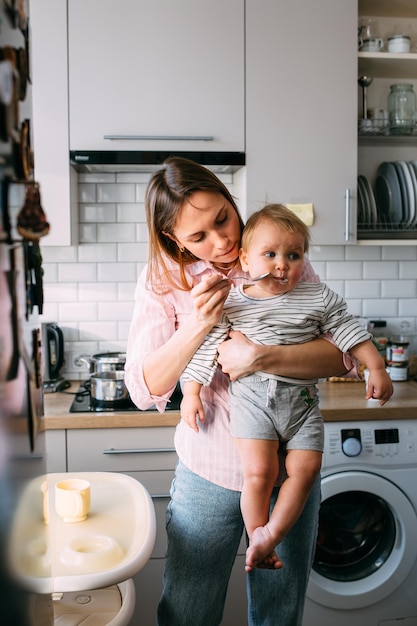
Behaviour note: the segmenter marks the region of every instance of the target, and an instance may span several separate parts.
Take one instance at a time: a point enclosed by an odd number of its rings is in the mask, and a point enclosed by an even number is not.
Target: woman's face
[[[199,259],[222,265],[234,262],[238,257],[241,235],[239,218],[234,208],[222,195],[211,192],[201,191],[193,194],[181,209],[174,230],[173,235],[178,245],[184,247]]]

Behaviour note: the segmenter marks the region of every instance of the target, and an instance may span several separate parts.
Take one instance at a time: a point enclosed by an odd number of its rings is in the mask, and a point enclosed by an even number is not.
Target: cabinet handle
[[[108,449],[105,449],[101,452],[104,454],[114,455],[121,454],[139,454],[146,453],[144,454],[151,453],[167,453],[176,452],[175,448],[162,448],[140,449],[117,449],[112,448]]]
[[[154,135],[104,135],[102,139],[109,140],[149,140],[156,141],[160,140],[181,141],[213,141],[215,137],[211,136],[170,136],[160,135],[162,136]]]
[[[349,243],[350,237],[350,190],[348,187],[345,191],[345,241]]]
[[[171,497],[169,493],[165,494],[151,494],[151,498],[154,499],[164,499],[169,498]]]

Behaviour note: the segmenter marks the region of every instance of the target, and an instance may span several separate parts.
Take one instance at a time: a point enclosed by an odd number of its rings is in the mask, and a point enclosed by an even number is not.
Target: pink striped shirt
[[[154,396],[150,394],[143,377],[143,364],[144,358],[166,343],[175,331],[186,322],[192,310],[192,300],[189,292],[184,292],[167,285],[164,294],[156,294],[146,286],[146,267],[139,277],[135,295],[135,305],[128,340],[125,373],[125,380],[132,399],[142,411],[155,404],[159,412],[164,412],[165,408],[173,389],[168,390],[164,396]],[[218,367],[210,386],[201,388],[201,396],[205,411],[205,421],[198,434],[181,420],[176,429],[175,444],[179,458],[191,470],[202,477],[220,486],[234,490],[241,490],[243,481],[240,463],[235,444],[229,433],[228,378]],[[197,284],[205,276],[218,272],[209,262],[199,261],[186,267],[186,275],[190,283]],[[307,259],[301,280],[315,282],[319,280]],[[232,279],[235,285],[241,284],[243,271],[239,268],[230,271],[228,277]],[[174,276],[179,277],[178,264],[168,261],[168,265],[171,269]],[[353,363],[346,354],[345,364],[348,369],[352,367]]]

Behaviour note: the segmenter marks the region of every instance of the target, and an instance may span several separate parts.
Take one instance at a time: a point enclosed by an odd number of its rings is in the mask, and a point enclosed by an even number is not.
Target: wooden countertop
[[[382,408],[377,401],[366,401],[364,395],[365,391],[363,382],[325,382],[319,384],[321,410],[325,421],[348,421],[398,419],[417,419],[417,382],[408,381],[394,383],[394,394],[390,401]],[[43,426],[46,430],[57,429],[147,427],[174,426],[178,423],[180,417],[178,412],[174,411],[161,414],[157,412],[147,411],[130,412],[70,413],[69,411],[74,395],[79,385],[78,381],[73,383],[66,393],[61,392],[45,394]]]

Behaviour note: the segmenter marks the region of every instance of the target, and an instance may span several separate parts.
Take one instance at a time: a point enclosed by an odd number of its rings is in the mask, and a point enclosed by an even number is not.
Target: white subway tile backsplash
[[[382,280],[381,283],[381,293],[382,297],[386,297],[393,298],[391,297],[404,298],[412,298],[417,296],[417,285],[416,280]]]
[[[398,279],[411,279],[415,280],[417,276],[417,262],[410,261],[399,261],[399,274]]]
[[[417,260],[417,246],[387,246],[382,248],[382,259],[387,260]]]
[[[88,341],[95,340],[99,341],[106,340],[112,340],[117,336],[118,330],[116,322],[108,321],[100,321],[98,320],[93,322],[84,322],[79,324],[79,336],[81,341]]]
[[[126,283],[117,283],[117,298],[119,301],[123,301],[127,302],[134,301],[134,295],[136,286],[136,282]]]
[[[78,283],[71,283],[57,282],[55,283],[48,283],[47,289],[48,293],[48,300],[56,302],[78,302],[78,297],[79,287]]]
[[[94,321],[98,319],[97,312],[97,303],[61,303],[58,305],[59,319],[64,319],[70,322],[90,321]]]
[[[58,275],[59,281],[68,282],[94,282],[97,278],[97,267],[95,263],[60,263],[58,270]]]
[[[398,300],[389,298],[391,299],[364,299],[362,305],[362,315],[365,317],[370,319],[375,318],[385,319],[388,317],[395,317],[399,314],[398,309]]]
[[[117,283],[113,282],[112,283],[98,282],[93,283],[80,283],[78,293],[80,302],[114,302],[117,298]]]
[[[399,299],[398,304],[398,313],[401,317],[408,316],[416,316],[417,308],[417,298],[410,298],[408,299]]]
[[[58,270],[59,266],[58,263],[45,263],[44,261],[43,266],[44,275],[43,273],[43,282],[45,287],[50,283],[56,283],[58,280]]]
[[[334,261],[326,263],[326,279],[345,279],[356,280],[362,278],[362,272],[363,264],[359,261],[347,261],[345,262]]]
[[[345,257],[347,261],[354,260],[361,260],[365,261],[381,259],[381,247],[377,246],[346,246],[345,253]]]
[[[79,223],[79,243],[83,244],[84,243],[89,244],[97,242],[97,224],[85,224]]]
[[[363,277],[366,279],[394,279],[398,277],[398,262],[392,261],[379,261],[375,262],[369,261],[371,262],[364,262],[363,267]]]
[[[140,184],[145,188],[149,180],[149,174],[142,172],[118,172],[116,176],[116,181],[119,183],[135,183]]]
[[[78,201],[81,203],[93,203],[97,201],[96,185],[91,183],[82,183],[78,185]]]
[[[117,243],[101,243],[99,244],[89,245],[85,245],[79,246],[79,262],[115,262],[117,259]]]
[[[116,173],[112,172],[104,172],[86,173],[78,173],[78,183],[97,183],[101,182],[112,183],[116,182]]]
[[[132,183],[103,184],[102,184],[100,182],[97,186],[97,202],[136,202],[136,185]]]
[[[146,259],[148,244],[130,243],[125,243],[121,244],[117,244],[117,260],[121,262],[139,262],[144,260],[144,258]]]
[[[44,263],[77,262],[78,258],[77,254],[78,252],[78,248],[74,246],[64,246],[58,247],[54,246],[42,248],[42,244],[40,248],[43,260]]]
[[[41,248],[43,258],[45,302],[42,321],[55,321],[63,328],[65,341],[66,362],[63,374],[68,377],[84,379],[88,374],[88,367],[73,364],[76,356],[107,351],[125,351],[133,307],[136,281],[147,261],[148,241],[144,204],[144,196],[150,175],[136,172],[106,173],[79,173],[78,180],[80,246]],[[399,246],[311,246],[309,257],[315,271],[333,290],[345,297],[351,314],[361,317],[387,320],[387,334],[409,334],[412,347],[417,351],[417,246]],[[234,182],[231,174],[221,178],[234,194]],[[16,196],[16,206],[20,206],[20,200]]]
[[[146,226],[146,219],[144,205],[141,203],[128,203],[124,204],[117,204],[117,222],[131,222],[129,223],[142,222]]]
[[[135,229],[134,225],[129,223],[130,224],[97,224],[97,241],[101,243],[110,242],[128,242],[135,241]]]
[[[88,222],[96,223],[99,222],[116,222],[116,204],[112,203],[107,204],[98,204],[94,205],[88,204],[79,204],[79,220],[81,223]]]
[[[109,263],[105,264],[99,263],[97,266],[97,280],[103,282],[131,282],[136,280],[136,267],[135,263]]]
[[[146,248],[147,250],[148,234],[147,228],[146,224],[141,223],[137,223],[136,226],[135,232],[136,236],[136,241],[139,242],[146,242]]]
[[[345,297],[348,298],[381,298],[381,290],[380,281],[359,280],[352,280],[346,282]]]

